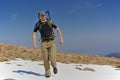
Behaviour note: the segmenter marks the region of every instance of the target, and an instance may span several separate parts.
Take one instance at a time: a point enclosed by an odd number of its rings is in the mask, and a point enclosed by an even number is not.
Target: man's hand
[[[64,44],[64,40],[62,39],[60,39],[60,43],[59,41],[60,45],[62,45]]]
[[[34,49],[37,50],[38,49],[37,45],[34,45]]]

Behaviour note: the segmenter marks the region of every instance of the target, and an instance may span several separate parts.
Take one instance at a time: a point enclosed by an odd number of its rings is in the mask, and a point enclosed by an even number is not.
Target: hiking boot
[[[47,75],[44,77],[48,78],[51,76]]]
[[[57,68],[53,68],[54,75],[55,73],[56,75],[58,71]]]

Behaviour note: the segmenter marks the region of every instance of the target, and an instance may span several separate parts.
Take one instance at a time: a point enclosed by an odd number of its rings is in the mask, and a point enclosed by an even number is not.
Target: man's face
[[[40,14],[39,18],[41,18],[39,19],[43,21],[46,20],[46,18],[45,14]]]

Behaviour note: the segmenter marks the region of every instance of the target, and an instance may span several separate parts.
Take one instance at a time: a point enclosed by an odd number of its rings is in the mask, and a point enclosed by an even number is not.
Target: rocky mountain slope
[[[58,62],[67,63],[65,64],[70,63],[79,63],[88,64],[92,64],[107,65],[119,66],[118,67],[120,66],[120,59],[118,58],[110,57],[112,58],[107,57],[99,56],[84,54],[76,54],[65,52],[57,52],[57,56],[56,58]],[[40,50],[34,50],[29,48],[21,47],[23,46],[18,46],[10,44],[0,44],[0,61],[8,60],[10,59],[21,58],[26,60],[41,61],[42,59],[42,55]]]

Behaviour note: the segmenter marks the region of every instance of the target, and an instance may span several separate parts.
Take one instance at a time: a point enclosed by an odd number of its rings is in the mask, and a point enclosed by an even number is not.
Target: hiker
[[[60,30],[57,25],[53,23],[47,18],[46,19],[46,15],[44,11],[43,11],[39,13],[38,12],[38,16],[39,20],[35,25],[33,32],[33,35],[32,36],[34,49],[38,49],[36,42],[36,35],[37,31],[39,31],[41,35],[41,43],[42,55],[44,62],[45,74],[46,78],[49,78],[51,76],[50,67],[49,61],[51,61],[51,66],[52,64],[54,74],[57,74],[58,70],[57,71],[56,58],[56,48],[55,35],[53,31],[53,28],[56,30],[59,36],[60,40],[59,44],[60,42],[60,46],[61,45],[64,43],[61,31]]]

